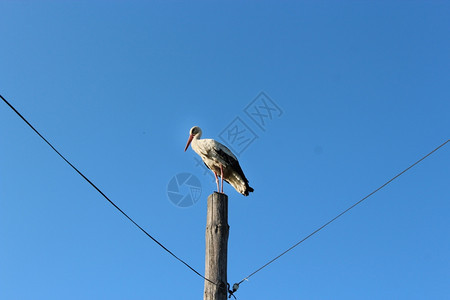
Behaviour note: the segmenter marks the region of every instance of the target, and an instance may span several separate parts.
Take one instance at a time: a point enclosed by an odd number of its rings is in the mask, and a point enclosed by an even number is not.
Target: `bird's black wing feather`
[[[236,159],[229,155],[224,151],[220,149],[215,149],[219,156],[225,160],[225,162],[229,164],[231,168],[232,168],[241,176],[244,181],[244,182],[248,183],[248,181],[243,172],[241,167],[239,163]]]

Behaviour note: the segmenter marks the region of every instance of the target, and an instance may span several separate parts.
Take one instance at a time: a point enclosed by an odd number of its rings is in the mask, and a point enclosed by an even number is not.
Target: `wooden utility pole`
[[[217,284],[213,284],[205,279],[204,294],[204,300],[227,300],[227,248],[229,232],[228,217],[228,199],[227,195],[215,192],[208,196],[207,203],[206,245],[205,264],[205,277]]]

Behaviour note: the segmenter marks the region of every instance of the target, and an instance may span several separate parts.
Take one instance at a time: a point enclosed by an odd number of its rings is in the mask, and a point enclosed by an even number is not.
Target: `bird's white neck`
[[[194,136],[191,143],[192,148],[196,153],[200,155],[200,146],[198,142],[200,141],[200,136],[202,135],[198,134]]]

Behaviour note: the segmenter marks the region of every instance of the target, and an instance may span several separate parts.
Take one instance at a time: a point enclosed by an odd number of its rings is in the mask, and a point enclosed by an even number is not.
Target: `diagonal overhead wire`
[[[448,140],[438,146],[430,152],[422,157],[411,165],[393,177],[385,183],[361,199],[355,203],[321,226],[301,240],[277,256],[275,257],[247,276],[239,282],[235,284],[234,291],[236,291],[240,284],[247,280],[252,276],[266,267],[305,241],[323,229],[343,215],[374,194],[386,186],[409,170],[421,162],[435,152],[445,145],[450,142],[450,140]]]
[[[216,285],[216,283],[210,280],[197,271],[187,263],[183,260],[178,257],[144,229],[138,224],[120,208],[111,200],[90,180],[80,171],[61,154],[41,133],[32,126],[22,114],[18,111],[0,94],[0,98],[21,118],[35,133],[57,153],[61,158],[97,191],[115,208],[124,216],[138,228],[148,237],[152,240],[168,253],[187,267],[196,274],[205,280],[211,283]]]

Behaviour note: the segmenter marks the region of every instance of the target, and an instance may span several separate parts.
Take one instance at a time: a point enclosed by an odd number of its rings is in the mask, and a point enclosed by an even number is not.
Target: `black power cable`
[[[183,260],[181,259],[168,249],[166,247],[139,225],[121,209],[111,200],[91,181],[80,171],[61,154],[52,144],[31,125],[10,103],[0,94],[0,98],[21,118],[34,132],[54,150],[65,162],[69,165],[84,179],[94,188],[115,208],[122,214],[138,228],[146,235],[167,252],[199,276],[205,280],[215,285],[217,284],[205,277],[200,273]]]
[[[361,199],[339,214],[323,225],[301,240],[277,256],[269,261],[265,264],[250,274],[239,282],[233,285],[233,294],[239,287],[239,285],[258,272],[279,258],[299,245],[311,237],[330,224],[343,215],[362,202],[386,186],[400,176],[409,170],[448,143],[450,140],[448,140],[443,143],[427,154],[405,169],[399,173],[382,185]]]

